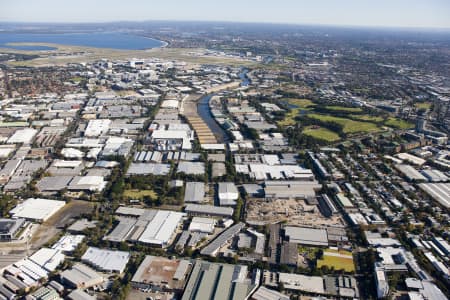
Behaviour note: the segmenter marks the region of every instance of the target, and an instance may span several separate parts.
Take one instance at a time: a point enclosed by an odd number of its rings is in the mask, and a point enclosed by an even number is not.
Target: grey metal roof
[[[170,166],[169,164],[147,163],[132,163],[129,168],[127,172],[127,175],[141,175],[152,174],[162,176],[162,175],[166,175],[168,174],[170,170]]]
[[[103,279],[101,275],[89,267],[85,265],[80,263],[76,263],[71,269],[66,270],[61,273],[61,278],[70,282],[76,285],[84,285],[88,286],[90,283],[95,284],[102,281]]]
[[[208,160],[218,162],[225,162],[225,154],[208,154]]]
[[[115,242],[120,242],[125,241],[132,230],[137,221],[136,219],[132,218],[121,218],[119,224],[115,227],[111,233],[107,235],[104,239]]]
[[[431,197],[442,205],[448,208],[450,207],[450,183],[422,183],[418,186],[424,191]]]
[[[231,239],[242,230],[245,226],[245,224],[241,222],[238,223],[230,227],[224,231],[215,239],[202,249],[200,253],[203,255],[212,256],[214,256],[219,248],[223,246]]]
[[[285,235],[288,237],[290,242],[295,243],[306,245],[328,246],[328,242],[327,231],[324,229],[316,229],[312,228],[300,227],[287,226],[283,229],[285,230]]]
[[[189,204],[185,206],[185,211],[188,213],[200,214],[207,215],[224,216],[231,217],[233,214],[233,208],[227,207],[221,207],[210,205]]]
[[[212,177],[220,177],[226,175],[226,167],[224,163],[218,162],[214,162],[212,165]]]
[[[82,290],[78,289],[72,291],[67,297],[72,300],[95,300],[96,298],[92,296],[91,296]]]
[[[204,201],[205,189],[205,184],[202,182],[186,182],[186,184],[184,200],[185,203],[192,202],[198,203]]]
[[[197,261],[194,267],[187,285],[186,285],[182,300],[201,300],[205,299],[226,300],[242,300],[247,298],[250,292],[254,287],[253,281],[247,279],[247,275],[248,271],[246,266],[223,264],[219,264],[200,261]]]
[[[74,176],[52,176],[50,177],[44,177],[40,180],[37,182],[36,186],[39,191],[44,192],[59,191],[67,187],[72,180]]]
[[[178,164],[177,173],[182,173],[196,175],[203,175],[205,172],[205,164],[202,162],[190,162],[182,161]]]
[[[262,195],[264,194],[264,190],[261,185],[255,184],[244,184],[242,185],[245,191],[248,195]]]
[[[258,290],[252,295],[252,299],[257,300],[289,300],[289,296],[285,295],[273,290],[267,288],[263,286],[262,286],[258,288]]]
[[[413,181],[411,180],[425,181],[428,179],[417,170],[413,167],[409,165],[401,164],[399,164],[394,167],[399,171],[405,176],[407,177],[407,179]]]

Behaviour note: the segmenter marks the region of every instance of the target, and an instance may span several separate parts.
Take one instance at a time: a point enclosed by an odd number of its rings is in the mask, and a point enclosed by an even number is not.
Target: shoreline
[[[153,38],[152,37],[142,36],[143,37],[146,39],[148,39],[158,42],[160,42],[162,45],[158,47],[149,48],[141,49],[142,50],[149,50],[157,48],[167,48],[165,47],[169,46],[169,42]]]
[[[25,42],[27,41],[20,42],[16,41],[6,42],[0,44],[0,49],[5,49],[19,51],[30,51],[34,52],[51,51],[55,51],[59,48],[52,45],[58,45],[67,47],[90,48],[103,49],[107,49],[121,51],[146,51],[161,48],[165,48],[169,46],[169,42],[165,41],[146,36],[117,32],[110,32],[116,34],[122,34],[142,38],[158,43],[158,45],[145,48],[127,49],[106,47],[92,46],[81,45],[60,43],[55,43],[42,41],[36,42]],[[53,49],[24,49],[16,48],[13,46],[22,47],[31,47],[35,46],[40,47],[48,47]],[[58,33],[61,35],[72,34],[70,33]],[[0,35],[2,34],[0,31]]]

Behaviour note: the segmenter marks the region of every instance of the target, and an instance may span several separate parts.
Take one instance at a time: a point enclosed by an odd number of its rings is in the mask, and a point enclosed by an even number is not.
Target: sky
[[[253,22],[355,26],[386,27],[413,27],[436,28],[450,28],[450,0],[271,0],[126,0],[0,0],[0,22],[92,22],[166,20]]]

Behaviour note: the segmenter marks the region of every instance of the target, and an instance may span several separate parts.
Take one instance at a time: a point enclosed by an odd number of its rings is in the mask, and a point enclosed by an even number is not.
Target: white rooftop
[[[95,247],[89,247],[82,257],[82,260],[96,267],[101,270],[109,272],[116,272],[121,273],[124,271],[130,257],[130,253],[129,252],[100,249]]]
[[[65,257],[59,250],[55,249],[45,248],[41,248],[41,249],[34,253],[29,259],[39,265],[46,270],[50,272],[53,271],[64,261]]]
[[[37,133],[38,132],[36,129],[30,128],[26,128],[18,130],[8,139],[7,143],[12,144],[17,143],[30,144],[34,137]]]
[[[64,252],[70,252],[74,251],[77,247],[83,240],[86,237],[83,235],[75,235],[67,234],[64,236],[52,246],[52,249],[58,250]]]
[[[66,204],[64,201],[45,199],[34,198],[30,198],[19,204],[9,212],[15,218],[22,218],[40,221],[45,221],[49,218],[54,214]]]
[[[173,236],[176,230],[185,214],[183,213],[170,211],[158,210],[155,216],[149,223],[139,238],[139,242],[146,243],[156,245],[166,246],[169,242]]]

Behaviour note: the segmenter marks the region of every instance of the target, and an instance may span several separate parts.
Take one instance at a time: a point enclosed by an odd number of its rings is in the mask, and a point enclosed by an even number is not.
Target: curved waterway
[[[219,143],[227,143],[231,141],[226,131],[217,123],[215,119],[211,113],[211,110],[209,106],[209,102],[215,94],[210,94],[205,96],[204,96],[198,101],[197,108],[197,113],[207,125],[216,137]]]
[[[211,113],[211,108],[210,110],[209,102],[213,96],[217,94],[209,94],[204,96],[198,101],[197,108],[198,115],[199,115],[211,130],[218,140],[219,143],[227,143],[232,142],[227,132],[222,128],[220,124],[217,123],[215,119]],[[241,80],[241,86],[247,86],[251,83],[247,76],[248,70],[246,69],[242,69],[242,72],[238,75]]]

